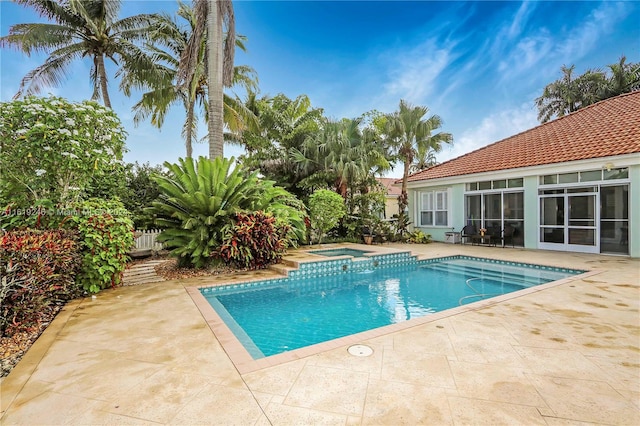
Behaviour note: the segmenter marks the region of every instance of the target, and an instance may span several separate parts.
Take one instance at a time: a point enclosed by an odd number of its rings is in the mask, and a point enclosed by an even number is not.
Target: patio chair
[[[502,242],[504,248],[508,241],[511,243],[512,247],[515,247],[514,239],[514,235],[516,230],[517,229],[510,225],[506,225],[503,231],[503,233]]]
[[[477,235],[477,233],[476,229],[474,225],[469,224],[469,225],[464,226],[461,231],[461,243],[463,244],[465,243],[465,239],[469,240],[473,240],[473,237]]]
[[[502,229],[499,227],[495,226],[490,228],[489,229],[488,227],[487,232],[490,237],[489,241],[489,245],[497,246],[497,242],[502,242]]]

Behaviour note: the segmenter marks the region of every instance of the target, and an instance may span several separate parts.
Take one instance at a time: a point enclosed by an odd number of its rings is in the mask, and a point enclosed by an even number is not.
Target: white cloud
[[[617,23],[627,17],[630,12],[631,8],[623,2],[617,3],[603,2],[584,19],[577,22],[575,27],[568,28],[561,32],[552,33],[545,27],[541,27],[536,31],[530,32],[528,37],[522,38],[513,46],[501,39],[500,34],[510,34],[516,30],[512,24],[507,32],[504,28],[499,32],[492,49],[493,58],[501,57],[498,66],[498,71],[502,76],[501,81],[521,79],[523,75],[551,76],[556,74],[560,66],[564,64],[574,63],[592,52],[598,44],[598,40],[615,30]],[[516,15],[516,21],[524,13],[521,8]]]
[[[563,57],[580,58],[586,55],[597,45],[597,41],[605,35],[610,33],[616,29],[617,23],[627,17],[630,12],[631,7],[623,2],[603,2],[599,7],[592,11],[585,21],[579,24],[580,27],[571,32],[565,41],[560,43],[557,50],[558,56]]]
[[[521,5],[518,10],[510,26],[509,26],[507,34],[510,39],[512,39],[518,36],[522,33],[523,29],[526,25],[528,19],[537,6],[537,2],[530,2],[524,1]]]
[[[390,58],[390,69],[388,73],[388,81],[384,86],[383,100],[392,99],[394,107],[401,98],[414,103],[425,102],[438,86],[437,81],[439,77],[447,67],[455,58],[452,52],[455,42],[443,47],[437,46],[435,39],[430,39],[410,50],[399,53]]]
[[[536,109],[530,104],[526,103],[516,108],[495,112],[483,118],[477,126],[468,128],[458,137],[454,135],[454,144],[449,148],[445,146],[441,152],[437,154],[437,161],[443,162],[460,156],[485,146],[534,127],[538,125]]]

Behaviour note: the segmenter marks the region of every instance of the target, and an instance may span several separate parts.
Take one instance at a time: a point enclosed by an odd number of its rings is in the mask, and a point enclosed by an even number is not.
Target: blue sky
[[[445,121],[442,130],[454,134],[454,144],[437,155],[438,161],[447,160],[537,125],[534,101],[545,85],[560,77],[560,66],[575,64],[577,73],[616,62],[623,53],[628,61],[640,62],[640,2],[583,1],[555,2],[476,1],[472,2],[394,1],[234,1],[237,31],[248,37],[248,53],[237,52],[236,63],[250,65],[257,70],[261,94],[283,93],[292,98],[307,93],[315,107],[322,107],[331,118],[354,117],[373,109],[383,112],[394,112],[401,98],[427,107]],[[113,106],[129,133],[125,160],[160,164],[166,160],[173,162],[184,155],[184,144],[179,134],[185,114],[178,105],[170,115],[161,131],[146,123],[134,127],[130,108],[139,98],[139,93],[127,98],[117,92],[117,81],[112,76],[109,87]],[[0,100],[7,101],[15,94],[24,75],[44,61],[45,55],[24,56],[19,51],[4,49],[0,51]],[[63,86],[44,91],[74,100],[88,99],[91,93],[88,81],[90,63],[74,63],[72,75]],[[5,35],[12,24],[41,21],[30,9],[2,0],[0,4],[0,34]],[[174,0],[123,0],[121,17],[145,12],[176,11]],[[207,155],[207,144],[196,144],[193,155]],[[225,147],[225,156],[236,155],[241,151],[236,147]],[[401,176],[401,170],[397,168],[389,176]]]

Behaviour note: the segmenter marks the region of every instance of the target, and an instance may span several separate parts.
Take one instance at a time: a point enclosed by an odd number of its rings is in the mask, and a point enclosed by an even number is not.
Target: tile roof
[[[384,186],[387,192],[387,196],[399,196],[401,193],[401,187],[397,186],[397,187],[392,185],[399,179],[395,178],[376,178],[377,181]]]
[[[640,152],[640,91],[635,91],[599,102],[557,119],[494,143],[410,176],[408,181],[416,181],[548,164],[635,153]]]

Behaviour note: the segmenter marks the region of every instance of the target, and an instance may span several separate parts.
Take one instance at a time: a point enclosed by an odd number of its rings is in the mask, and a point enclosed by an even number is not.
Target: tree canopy
[[[556,118],[561,117],[591,104],[608,98],[640,89],[640,63],[627,63],[624,54],[617,63],[608,65],[606,71],[588,69],[582,74],[576,77],[574,73],[575,65],[561,67],[562,77],[546,86],[541,96],[535,99],[535,103],[538,109],[538,120],[543,123]]]

